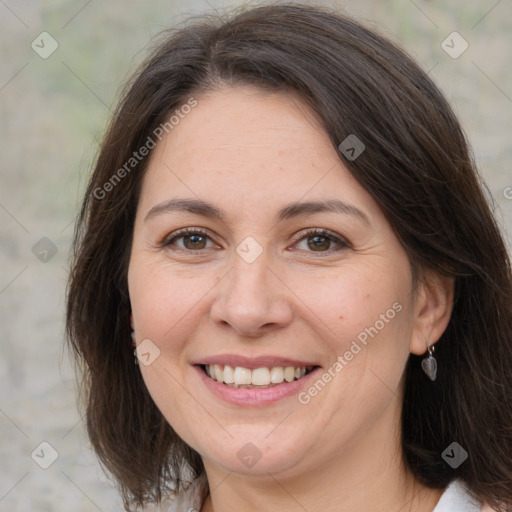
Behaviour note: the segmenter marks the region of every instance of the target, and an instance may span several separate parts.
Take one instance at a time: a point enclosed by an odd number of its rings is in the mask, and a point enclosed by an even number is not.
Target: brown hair
[[[103,142],[76,225],[74,251],[67,301],[67,334],[82,370],[88,434],[100,460],[120,485],[126,508],[160,498],[168,489],[179,490],[203,469],[201,457],[178,437],[153,402],[134,363],[130,333],[127,276],[135,212],[147,158],[141,161],[106,193],[97,193],[168,116],[194,94],[226,84],[249,84],[274,90],[298,92],[322,120],[335,148],[350,134],[355,134],[367,147],[356,160],[344,159],[344,164],[381,207],[409,256],[413,269],[430,269],[455,278],[455,300],[451,319],[435,350],[441,370],[435,383],[423,376],[419,357],[411,355],[406,368],[402,424],[402,442],[404,461],[419,480],[431,488],[442,488],[460,477],[478,498],[503,511],[512,505],[512,281],[509,257],[485,196],[463,132],[446,100],[425,73],[399,47],[350,19],[328,9],[296,4],[259,6],[227,18],[206,16],[166,35],[128,85]],[[468,452],[470,458],[453,470],[440,455],[455,440]]]

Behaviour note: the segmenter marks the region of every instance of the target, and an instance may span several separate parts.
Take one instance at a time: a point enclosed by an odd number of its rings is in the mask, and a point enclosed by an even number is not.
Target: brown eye
[[[188,235],[181,237],[184,241],[184,246],[188,249],[202,249],[206,247],[207,237],[195,234],[193,235]]]
[[[324,253],[330,253],[344,249],[350,248],[350,244],[339,236],[325,229],[314,229],[300,233],[298,236],[298,242],[296,243],[296,247],[307,252]]]
[[[172,234],[163,241],[161,245],[163,247],[182,249],[182,250],[197,251],[210,248],[215,245],[207,234],[201,231],[195,231],[188,229],[186,229]],[[211,245],[207,245],[209,241]]]
[[[322,236],[316,236],[312,237],[308,237],[308,247],[317,252],[319,252],[317,251],[323,252],[323,250],[329,249],[332,241],[326,237]]]

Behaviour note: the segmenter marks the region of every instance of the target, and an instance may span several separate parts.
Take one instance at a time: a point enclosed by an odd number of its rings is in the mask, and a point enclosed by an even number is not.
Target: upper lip
[[[216,364],[220,366],[228,365],[234,367],[243,367],[248,369],[280,367],[285,367],[289,366],[294,367],[309,367],[320,366],[314,362],[285,358],[276,356],[266,355],[255,357],[249,357],[233,354],[227,354],[223,355],[214,355],[191,361],[191,365],[212,365]]]

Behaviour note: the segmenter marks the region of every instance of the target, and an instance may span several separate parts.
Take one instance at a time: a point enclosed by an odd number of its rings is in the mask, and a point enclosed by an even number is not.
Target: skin
[[[128,279],[136,344],[148,338],[161,352],[150,366],[139,365],[152,399],[178,434],[203,457],[211,491],[201,511],[252,510],[281,511],[432,511],[443,491],[424,488],[403,466],[400,442],[400,421],[404,369],[410,353],[425,354],[427,342],[435,343],[447,326],[452,308],[453,281],[425,272],[419,285],[414,289],[408,257],[377,203],[349,172],[312,111],[294,94],[270,93],[247,86],[227,87],[197,95],[198,105],[153,149],[137,209]],[[207,389],[190,363],[203,357],[221,354],[272,355],[314,362],[326,370],[350,349],[352,341],[397,302],[403,307],[308,404],[300,404],[296,395],[262,407],[242,407],[224,402]],[[337,198],[359,209],[367,220],[351,214],[320,212],[275,222],[276,211],[289,203]],[[224,222],[185,211],[163,213],[144,219],[153,206],[176,197],[205,200],[225,210]],[[164,248],[158,243],[181,228],[206,230],[208,237],[196,249],[189,238],[177,238]],[[235,250],[248,235],[254,238],[264,251],[253,263],[247,263]],[[296,237],[306,228],[328,229],[349,243],[344,246],[321,238],[318,249],[312,237]],[[241,463],[236,453],[250,441],[262,455],[251,469]]]

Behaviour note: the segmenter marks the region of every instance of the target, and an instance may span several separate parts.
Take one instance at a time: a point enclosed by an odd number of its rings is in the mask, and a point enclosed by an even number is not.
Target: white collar
[[[445,490],[433,512],[481,512],[482,507],[469,493],[461,480],[453,480]]]

